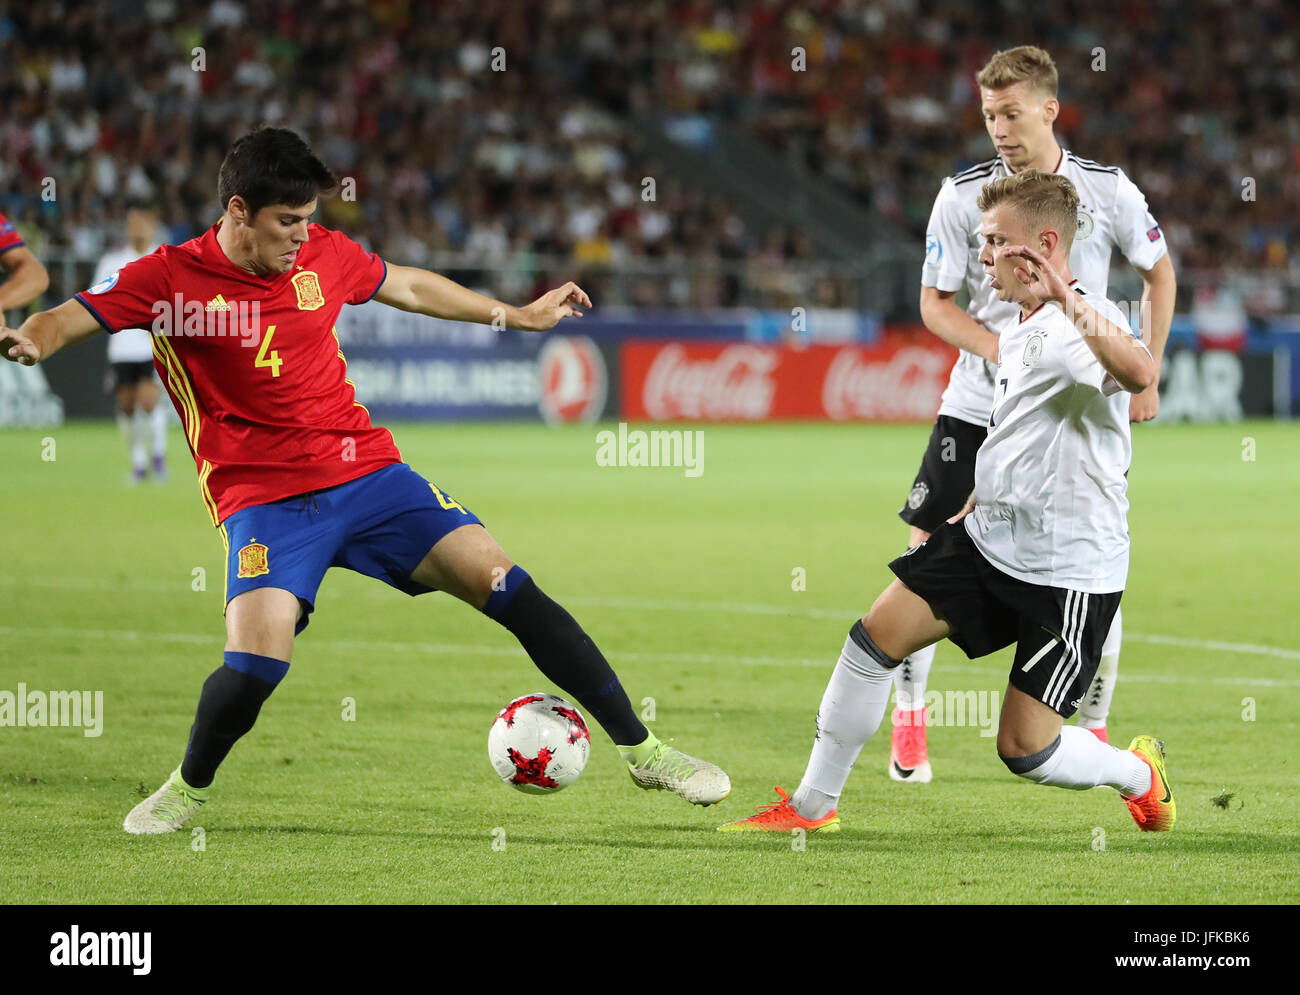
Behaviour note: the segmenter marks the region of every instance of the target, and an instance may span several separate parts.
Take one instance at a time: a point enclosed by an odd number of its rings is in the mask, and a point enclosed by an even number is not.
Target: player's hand
[[[1131,395],[1130,404],[1130,422],[1137,423],[1154,420],[1157,416],[1159,405],[1159,379],[1157,375],[1157,381],[1144,391]]]
[[[1041,253],[1024,245],[1009,245],[995,251],[995,268],[1001,283],[1011,287],[1013,299],[1036,306],[1036,302],[1049,301],[1061,304],[1069,297],[1069,284]],[[1023,289],[1023,294],[1016,296],[1016,283]],[[1009,275],[1015,283],[1008,284],[1006,279]]]
[[[41,360],[41,352],[37,344],[31,339],[18,330],[5,327],[0,318],[0,355],[9,360],[17,362],[25,366],[32,366]]]
[[[587,294],[572,281],[547,293],[535,301],[521,309],[525,316],[528,330],[535,331],[545,331],[551,329],[562,319],[568,317],[582,317],[584,312],[577,309],[577,305],[590,309],[592,305]]]
[[[954,524],[958,522],[973,511],[976,503],[973,492],[964,507],[955,515],[947,519],[947,523]]]

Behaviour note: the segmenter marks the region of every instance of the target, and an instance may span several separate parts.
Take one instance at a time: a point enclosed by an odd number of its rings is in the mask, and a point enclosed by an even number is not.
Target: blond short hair
[[[999,51],[994,54],[976,76],[977,85],[983,89],[1000,90],[1020,82],[1025,82],[1048,98],[1056,98],[1058,94],[1058,73],[1052,57],[1043,49],[1033,46],[1021,46],[1011,49]]]
[[[977,201],[978,210],[985,212],[1002,203],[1010,204],[1026,224],[1037,231],[1050,228],[1058,232],[1065,252],[1069,252],[1077,229],[1078,221],[1079,197],[1072,182],[1066,176],[1037,169],[1028,169],[988,183],[983,186]]]

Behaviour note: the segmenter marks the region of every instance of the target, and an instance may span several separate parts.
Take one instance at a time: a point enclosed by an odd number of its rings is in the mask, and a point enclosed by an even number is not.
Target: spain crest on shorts
[[[238,551],[238,578],[251,578],[269,573],[268,556],[268,547],[253,540]]]
[[[293,275],[292,282],[297,298],[297,307],[301,310],[310,311],[315,310],[324,305],[325,299],[320,287],[318,276],[314,271],[303,271]]]

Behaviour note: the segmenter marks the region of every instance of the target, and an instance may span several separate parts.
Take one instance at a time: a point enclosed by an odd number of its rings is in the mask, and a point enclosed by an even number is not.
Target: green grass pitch
[[[1300,615],[1296,609],[1300,428],[1283,423],[1138,427],[1130,491],[1133,560],[1124,607],[1127,635],[1110,729],[1120,746],[1141,731],[1166,739],[1179,819],[1172,834],[1141,834],[1109,788],[1076,793],[1030,785],[1009,774],[975,724],[932,727],[933,784],[912,787],[887,780],[888,723],[866,747],[841,802],[844,832],[824,839],[718,834],[714,828],[795,787],[806,763],[818,701],[849,626],[891,578],[885,563],[906,544],[897,515],[927,437],[929,426],[706,426],[702,477],[678,469],[597,467],[595,428],[492,425],[395,426],[404,458],[479,515],[516,561],[577,616],[614,664],[637,708],[652,697],[656,733],[729,769],[733,795],[710,810],[635,788],[600,731],[584,777],[556,797],[525,796],[502,785],[485,758],[488,723],[510,697],[548,687],[507,632],[445,595],[411,599],[367,578],[332,570],[286,679],[220,772],[196,836],[128,837],[122,817],[178,763],[203,679],[222,659],[222,544],[204,514],[180,433],[172,433],[172,483],[127,489],[124,449],[113,425],[80,423],[53,430],[0,432],[4,522],[0,542],[0,688],[103,690],[102,736],[71,728],[0,728],[0,901],[23,903],[827,902],[1282,903],[1300,898],[1297,850]],[[1011,651],[976,662],[942,643],[931,679],[934,691],[1001,691]],[[344,698],[355,699],[355,721],[344,721]]]

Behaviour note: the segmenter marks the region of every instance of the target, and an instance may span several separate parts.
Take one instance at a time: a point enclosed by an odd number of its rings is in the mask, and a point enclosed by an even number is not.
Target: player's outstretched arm
[[[50,310],[32,315],[18,329],[0,328],[0,356],[28,367],[47,359],[61,348],[84,340],[101,330],[102,326],[84,306],[74,298]]]
[[[7,274],[0,288],[0,312],[12,308],[25,306],[45,292],[49,285],[49,277],[46,269],[30,250],[23,246],[17,246],[0,255],[0,262]]]
[[[942,291],[935,287],[922,286],[919,305],[921,319],[929,331],[951,345],[996,364],[998,360],[998,337],[987,330],[955,303],[956,291]]]
[[[490,324],[495,321],[511,328],[532,331],[546,331],[566,317],[583,315],[576,306],[591,308],[590,298],[572,281],[551,291],[525,307],[514,307],[477,293],[433,272],[417,268],[389,265],[385,280],[374,297],[379,301],[402,310],[446,319]]]

